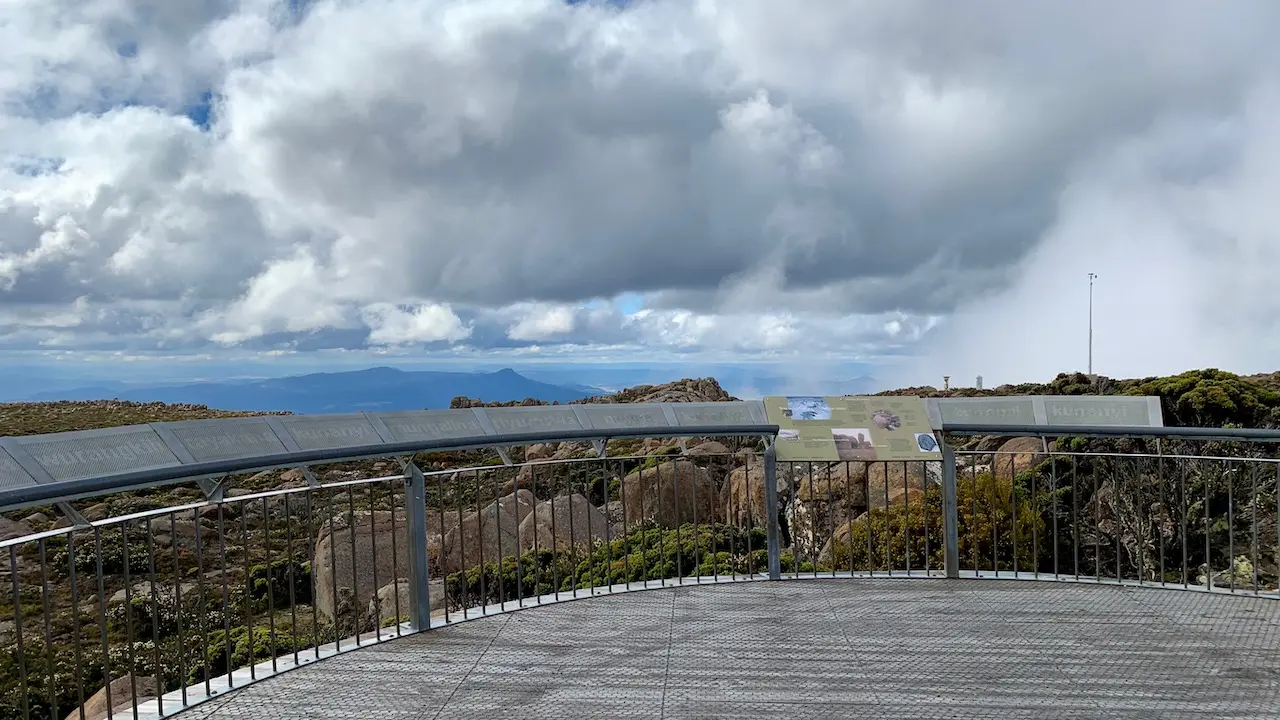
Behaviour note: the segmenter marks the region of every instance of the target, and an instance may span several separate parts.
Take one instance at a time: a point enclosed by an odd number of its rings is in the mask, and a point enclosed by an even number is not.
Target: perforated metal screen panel
[[[1148,426],[1159,423],[1152,423],[1148,399],[1144,397],[1126,397],[1109,396],[1104,398],[1048,397],[1043,399],[1047,424],[1055,426],[1084,425]]]
[[[546,432],[583,429],[572,408],[566,407],[543,407],[534,407],[486,408],[485,412],[499,434]]]
[[[30,455],[57,481],[62,481],[161,468],[179,465],[178,460],[151,428],[90,431],[18,439],[26,452]]]
[[[363,415],[346,415],[348,416],[284,417],[279,419],[301,450],[314,450],[362,446],[382,444],[382,440],[370,422]]]
[[[752,416],[748,404],[739,402],[727,403],[673,403],[671,407],[681,427],[741,425],[751,425],[756,423]]]
[[[32,486],[37,484],[4,449],[0,447],[0,491]]]
[[[436,410],[428,411],[384,412],[376,414],[396,442],[406,442],[473,437],[483,438],[486,434],[471,410]]]
[[[937,404],[942,422],[949,424],[990,424],[1013,425],[1033,425],[1037,424],[1033,400],[1027,396],[1022,398],[982,398],[938,399]]]
[[[594,429],[629,429],[663,427],[670,426],[660,404],[603,404],[601,405],[586,405],[580,406]]]
[[[230,459],[265,456],[284,453],[287,449],[263,419],[240,420],[228,419],[174,424],[165,426],[181,443],[188,451],[196,462],[207,462]]]

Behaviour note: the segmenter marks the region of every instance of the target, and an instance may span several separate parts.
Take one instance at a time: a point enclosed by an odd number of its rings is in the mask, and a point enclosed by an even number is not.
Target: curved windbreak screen
[[[951,424],[1030,425],[1042,424],[1037,421],[1035,405],[1031,397],[1011,397],[1007,398],[952,398],[930,399],[927,404],[936,406],[942,423]]]
[[[586,417],[591,429],[610,430],[618,430],[667,427],[670,425],[661,405],[653,404],[600,404],[579,406],[580,411]]]
[[[672,403],[670,407],[680,427],[689,427],[723,425],[746,425],[763,423],[764,419],[762,403],[758,418],[753,416],[752,403],[744,402],[705,402],[701,403]]]
[[[265,418],[233,418],[228,419],[189,421],[153,424],[152,427],[162,434],[169,433],[188,454],[193,462],[202,462],[266,456],[284,453],[287,449]]]
[[[760,402],[722,403],[638,403],[525,406],[316,415],[272,416],[169,422],[66,433],[0,439],[0,507],[25,507],[59,498],[89,497],[122,490],[158,485],[195,477],[212,477],[258,468],[486,445],[520,444],[550,439],[599,440],[623,436],[699,435],[773,433],[777,428],[767,423]]]
[[[1092,397],[1041,397],[1044,408],[1046,424],[1054,426],[1132,426],[1161,427],[1163,423],[1159,399],[1152,397],[1124,397],[1113,396],[1104,398]]]
[[[397,443],[449,439],[476,438],[478,441],[487,435],[473,411],[467,410],[438,410],[383,412],[372,414],[388,431],[393,441]]]
[[[28,487],[36,484],[35,480],[28,475],[21,467],[4,449],[0,447],[0,491],[23,487]]]
[[[495,432],[500,435],[544,432],[573,431],[585,429],[571,406],[532,406],[530,407],[508,407],[479,409],[483,416],[487,417]]]
[[[147,426],[125,427],[16,438],[16,442],[53,480],[58,482],[131,472],[180,466],[179,460],[154,430]]]
[[[300,450],[316,450],[378,445],[384,442],[369,420],[362,414],[342,415],[284,416],[277,419]]]
[[[1011,427],[1056,426],[1092,427],[1105,426],[1146,427],[1155,428],[1164,427],[1160,399],[1154,396],[1003,396],[976,398],[929,398],[926,402],[934,430],[941,430],[943,424],[972,426],[985,425]]]

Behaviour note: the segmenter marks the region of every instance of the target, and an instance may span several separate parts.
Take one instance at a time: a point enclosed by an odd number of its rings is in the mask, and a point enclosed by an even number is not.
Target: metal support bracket
[[[197,484],[205,495],[207,501],[211,503],[223,503],[226,490],[230,484],[230,475],[226,475],[216,480],[209,478],[202,478],[197,480]]]
[[[603,459],[607,457],[607,439],[596,439],[591,441],[599,459]]]
[[[771,444],[764,453],[764,470],[767,540],[768,576],[770,580],[777,580],[781,579],[779,510],[777,492],[776,448]]]
[[[418,467],[410,462],[405,465],[404,479],[407,514],[409,588],[410,594],[409,608],[411,629],[426,630],[430,628],[430,596],[428,564],[425,477]]]
[[[322,485],[317,477],[310,467],[304,465],[298,467],[307,483],[309,488],[314,489],[319,489]]]
[[[957,467],[955,451],[944,442],[942,446],[943,458],[943,470],[942,479],[943,501],[942,511],[944,528],[944,561],[946,578],[958,579],[960,564],[958,545],[958,531]]]
[[[688,450],[686,440],[684,436],[677,438],[678,447],[679,447],[682,455],[687,454]]]
[[[92,524],[68,502],[63,501],[55,504],[59,511],[71,522],[73,527],[77,529],[84,529],[92,527]]]
[[[505,466],[511,466],[514,464],[510,457],[506,447],[502,446],[497,446],[495,449],[499,456]]]

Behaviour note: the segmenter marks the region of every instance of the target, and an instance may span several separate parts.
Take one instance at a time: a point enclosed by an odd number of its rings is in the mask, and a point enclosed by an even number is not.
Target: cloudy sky
[[[1095,272],[1095,370],[1119,377],[1213,365],[1244,372],[1280,367],[1280,99],[1280,6],[1273,0],[1077,0],[1073,2],[885,0],[634,0],[625,4],[532,0],[6,0],[0,4],[0,350],[15,358],[347,351],[439,356],[772,358],[796,364],[848,360],[878,364],[878,377],[925,382],[944,372],[996,381],[1041,379],[1086,365],[1088,272]]]

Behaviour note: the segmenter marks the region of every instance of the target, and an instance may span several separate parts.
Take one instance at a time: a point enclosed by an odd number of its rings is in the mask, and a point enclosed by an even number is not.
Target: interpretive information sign
[[[932,431],[923,398],[902,396],[785,396],[765,397],[765,411],[768,422],[780,426],[776,447],[778,461],[818,461],[941,460],[940,447]]]

